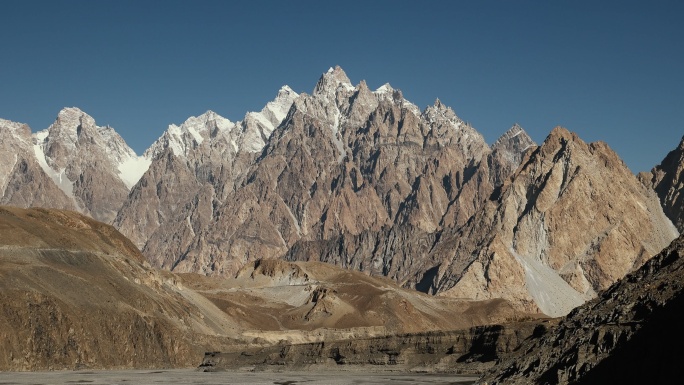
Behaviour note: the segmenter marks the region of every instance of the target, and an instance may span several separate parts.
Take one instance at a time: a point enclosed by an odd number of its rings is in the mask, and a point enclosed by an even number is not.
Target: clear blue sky
[[[515,122],[522,126],[540,143],[555,125],[563,125],[587,141],[605,140],[635,172],[650,169],[677,145],[684,132],[684,1],[376,1],[14,1],[2,0],[0,10],[0,117],[29,124],[34,132],[48,127],[62,107],[77,106],[94,117],[99,125],[112,125],[139,154],[147,148],[168,126],[210,109],[236,122],[248,111],[260,110],[285,83],[299,92],[311,92],[319,76],[331,66],[341,65],[355,85],[364,78],[372,89],[388,82],[422,108],[439,98],[463,119],[470,122],[491,143]]]

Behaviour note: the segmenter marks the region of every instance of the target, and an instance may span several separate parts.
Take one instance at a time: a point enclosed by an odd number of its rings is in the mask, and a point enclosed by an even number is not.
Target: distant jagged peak
[[[522,127],[517,123],[516,123],[500,137],[496,141],[492,146],[492,150],[502,150],[504,149],[521,153],[529,148],[537,145]]]
[[[494,145],[502,141],[508,140],[511,138],[516,137],[522,134],[526,135],[525,131],[518,123],[514,123],[512,127],[508,129],[505,133],[498,138]]]
[[[430,123],[438,123],[446,121],[451,122],[455,128],[459,128],[463,126],[468,126],[465,122],[459,118],[451,108],[445,105],[437,98],[432,106],[428,106],[423,113],[423,117]]]
[[[323,76],[329,75],[332,78],[336,80],[340,83],[347,83],[351,84],[351,83],[344,70],[338,65],[337,64],[334,68],[330,67],[326,73]]]
[[[209,125],[213,123],[218,129],[229,129],[235,125],[235,124],[228,119],[211,110],[209,110],[198,116],[192,116],[188,118],[179,127],[174,124],[169,125],[169,130],[177,130],[186,131],[192,134],[199,133],[207,131],[209,129]],[[201,143],[202,139],[198,141]]]
[[[393,88],[390,83],[386,83],[373,92],[380,98],[384,98],[402,102],[407,102],[403,97],[403,93],[398,89]]]
[[[579,141],[583,142],[576,133],[572,132],[566,128],[562,126],[555,126],[544,141],[563,139],[569,141]]]
[[[167,129],[158,140],[153,143],[151,147],[146,150],[144,156],[149,159],[152,159],[169,147],[176,156],[187,156],[188,151],[193,148],[202,144],[205,139],[209,138],[213,130],[222,131],[230,131],[236,124],[218,114],[211,109],[200,115],[188,117],[181,125],[170,124]]]
[[[298,95],[292,88],[287,85],[283,85],[279,90],[275,100],[289,98],[292,96],[296,97]]]
[[[684,136],[683,136],[679,143],[678,147],[676,148],[679,150],[684,150]]]
[[[330,67],[326,73],[322,74],[314,89],[313,94],[314,96],[327,95],[334,95],[338,88],[342,88],[347,91],[353,91],[355,88],[346,74],[340,66]]]
[[[384,84],[374,91],[377,94],[387,94],[392,95],[395,91],[395,89],[389,84],[391,83],[386,83]]]
[[[298,93],[291,89],[288,85],[282,86],[277,94],[275,99],[267,103],[265,107],[259,112],[272,124],[268,128],[268,135],[278,126],[287,115],[295,99],[299,97]]]
[[[84,126],[95,127],[95,121],[93,117],[76,107],[66,107],[60,110],[55,121],[47,130],[63,129],[76,131],[79,126]]]
[[[9,133],[13,136],[18,137],[25,139],[30,138],[31,134],[31,128],[26,124],[12,121],[0,118],[0,135],[4,134]]]
[[[73,151],[76,147],[90,149],[87,151],[101,152],[116,162],[129,157],[136,157],[135,152],[126,144],[124,139],[110,125],[98,126],[94,118],[77,107],[66,107],[59,111],[55,120],[47,129],[36,132],[32,136],[35,145],[42,145],[46,151],[53,143],[58,143],[67,150],[60,157],[72,158],[82,156]],[[59,156],[50,151],[47,157]]]

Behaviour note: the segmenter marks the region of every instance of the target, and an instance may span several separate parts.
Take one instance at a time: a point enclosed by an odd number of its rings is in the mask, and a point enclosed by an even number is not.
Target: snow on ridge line
[[[151,164],[151,159],[143,155],[144,156],[131,157],[120,163],[117,168],[119,172],[119,177],[129,190],[135,185],[149,168]]]
[[[67,196],[74,202],[74,206],[78,208],[80,206],[76,200],[73,191],[73,183],[66,175],[64,169],[58,172],[50,167],[47,163],[45,154],[42,146],[38,143],[33,146],[35,156],[40,166],[43,170]],[[37,135],[38,138],[41,137]]]

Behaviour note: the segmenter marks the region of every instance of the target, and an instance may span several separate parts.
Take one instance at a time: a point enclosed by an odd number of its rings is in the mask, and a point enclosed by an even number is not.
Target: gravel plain
[[[310,385],[383,384],[472,384],[477,377],[470,376],[446,374],[400,373],[379,373],[339,372],[335,371],[314,373],[309,372],[201,372],[191,369],[175,369],[173,370],[132,370],[110,371],[61,371],[39,372],[6,372],[0,373],[0,385],[24,385],[121,384],[151,385],[166,384],[203,384],[212,385],[231,384]]]

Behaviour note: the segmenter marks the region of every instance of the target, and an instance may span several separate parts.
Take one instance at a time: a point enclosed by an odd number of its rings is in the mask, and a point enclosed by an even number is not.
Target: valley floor
[[[173,370],[132,370],[110,371],[63,371],[41,372],[11,372],[0,373],[0,384],[31,384],[35,385],[50,384],[137,384],[141,385],[164,384],[283,384],[293,385],[304,383],[308,385],[322,384],[331,385],[366,384],[472,384],[477,377],[471,376],[447,374],[403,373],[399,372],[369,373],[356,371],[348,372],[334,371],[316,372],[252,372],[236,371],[214,372],[200,372],[194,369],[175,369]]]

